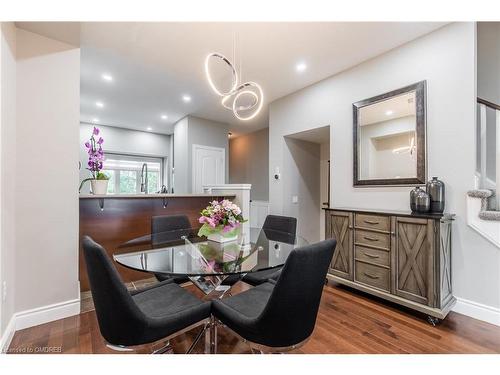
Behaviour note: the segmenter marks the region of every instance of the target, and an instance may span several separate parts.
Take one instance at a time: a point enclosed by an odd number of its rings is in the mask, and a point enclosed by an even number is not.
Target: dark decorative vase
[[[416,206],[416,198],[418,194],[418,193],[424,191],[419,187],[417,187],[410,191],[410,207],[412,212],[416,212],[417,211]]]
[[[427,194],[424,190],[420,189],[419,190],[416,194],[415,198],[415,202],[416,212],[423,213],[429,212],[430,208],[430,203],[431,203],[429,194]]]
[[[432,177],[432,180],[428,181],[426,185],[426,190],[430,197],[430,208],[431,212],[440,213],[444,212],[445,204],[445,184],[436,177]]]

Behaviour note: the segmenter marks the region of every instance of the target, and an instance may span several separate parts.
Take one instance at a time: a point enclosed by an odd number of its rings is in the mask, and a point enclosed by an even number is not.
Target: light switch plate
[[[292,203],[296,204],[297,202],[298,204],[298,196],[294,195],[293,197],[292,195]]]

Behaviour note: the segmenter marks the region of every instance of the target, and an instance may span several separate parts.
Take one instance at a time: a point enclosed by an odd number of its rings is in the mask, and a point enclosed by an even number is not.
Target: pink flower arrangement
[[[198,233],[199,236],[206,236],[215,233],[220,233],[225,236],[229,236],[234,235],[235,231],[239,228],[242,223],[246,222],[242,215],[241,209],[235,204],[229,200],[224,200],[220,201],[214,200],[205,209],[201,211],[201,215],[198,223],[203,224]]]

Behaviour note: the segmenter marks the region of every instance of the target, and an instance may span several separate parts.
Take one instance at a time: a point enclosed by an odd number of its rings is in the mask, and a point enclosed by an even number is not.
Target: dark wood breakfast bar
[[[233,199],[234,195],[190,194],[145,194],[143,195],[81,195],[79,201],[79,236],[80,240],[79,261],[79,278],[81,291],[89,291],[89,284],[81,244],[82,237],[88,235],[103,246],[111,259],[113,253],[120,253],[119,246],[127,241],[151,234],[151,220],[152,216],[183,214],[188,217],[193,227],[199,227],[198,219],[200,211],[208,205],[213,199]],[[144,279],[146,274],[121,267],[118,268],[124,282],[129,282]],[[128,247],[122,252],[130,252],[132,247]]]

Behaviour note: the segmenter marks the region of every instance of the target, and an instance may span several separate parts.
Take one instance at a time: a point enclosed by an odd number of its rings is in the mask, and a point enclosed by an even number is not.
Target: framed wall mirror
[[[368,99],[353,104],[353,117],[354,165],[353,186],[415,185],[426,184],[426,80],[417,83]]]

